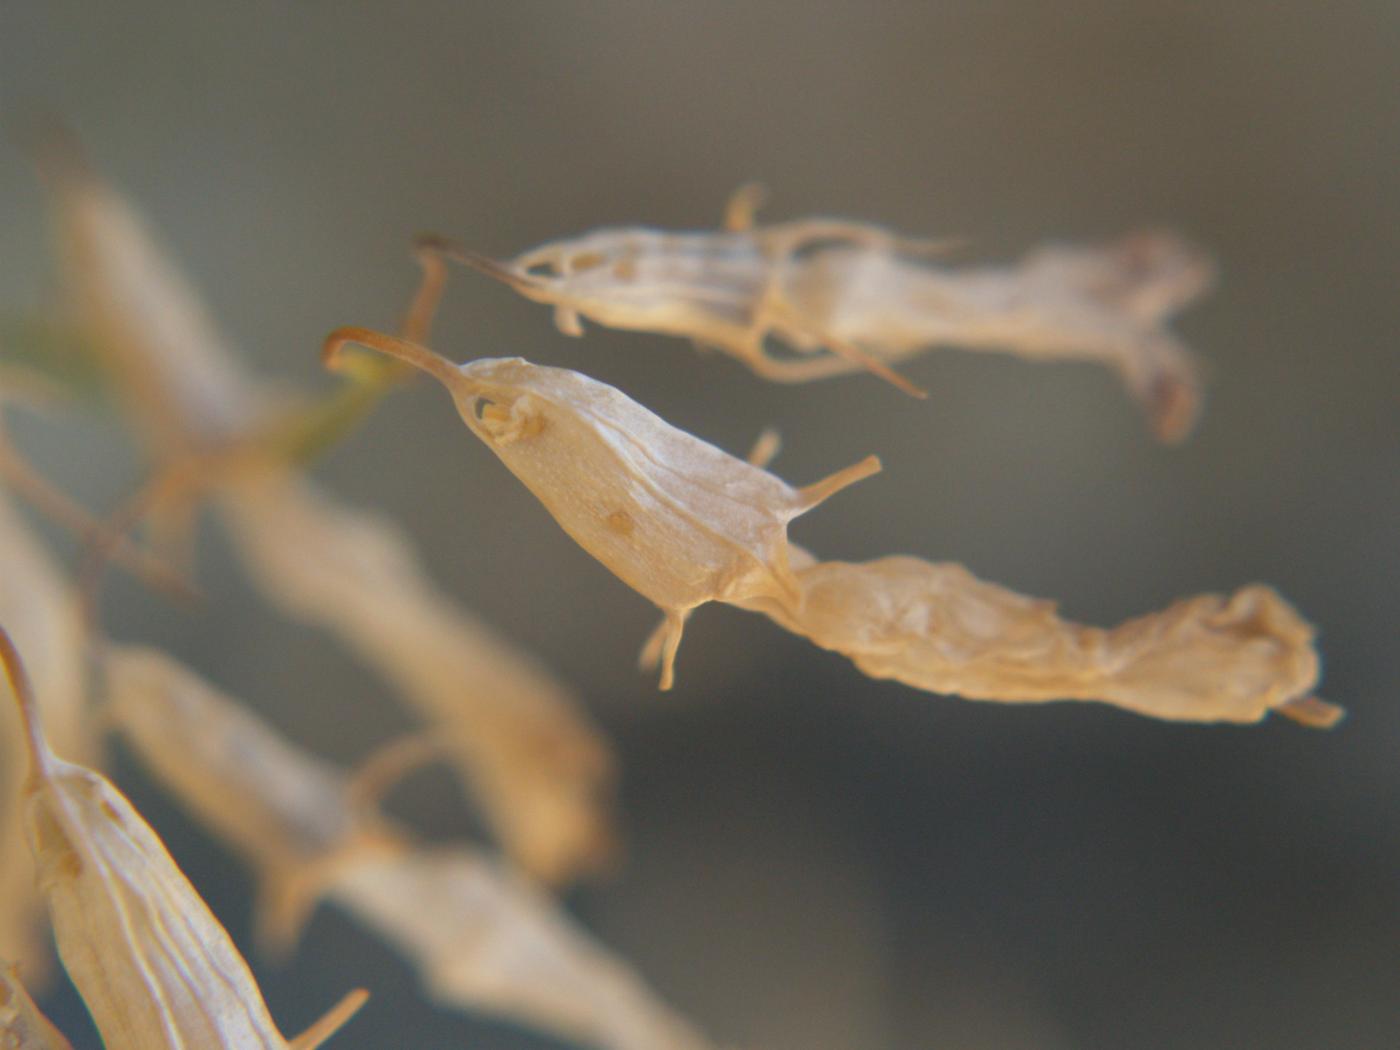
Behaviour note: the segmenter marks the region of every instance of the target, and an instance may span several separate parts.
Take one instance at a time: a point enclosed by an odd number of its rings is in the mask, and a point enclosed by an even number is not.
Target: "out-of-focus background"
[[[1331,734],[1277,720],[1247,729],[1167,725],[1087,704],[1016,707],[962,702],[877,682],[750,614],[712,606],[692,619],[670,696],[633,668],[656,613],[572,543],[425,383],[396,395],[319,470],[339,495],[390,511],[413,533],[440,583],[574,682],[619,748],[627,862],[615,879],[570,894],[572,911],[720,1042],[763,1050],[1400,1046],[1400,713],[1396,701],[1400,577],[1400,11],[1394,4],[966,4],[718,3],[114,4],[53,0],[0,7],[0,117],[61,113],[104,173],[136,199],[199,284],[228,335],[267,375],[319,387],[318,342],[336,324],[393,325],[417,276],[406,246],[415,231],[437,230],[497,256],[599,224],[711,227],[734,186],[758,177],[774,191],[766,216],[851,215],[922,235],[967,235],[971,258],[1006,259],[1046,239],[1102,239],[1148,224],[1177,227],[1219,257],[1222,286],[1178,326],[1210,364],[1209,398],[1199,431],[1183,448],[1157,447],[1111,374],[1086,365],[1037,366],[994,355],[930,353],[905,369],[932,397],[918,403],[865,376],[783,388],[673,340],[594,329],[580,342],[556,334],[548,312],[471,273],[454,274],[435,343],[455,358],[519,354],[612,382],[670,421],[738,453],[768,424],[786,438],[775,472],[803,483],[874,451],[887,469],[794,525],[793,538],[828,557],[859,559],[900,552],[963,562],[983,577],[1058,600],[1073,617],[1106,625],[1196,592],[1272,582],[1320,626],[1327,696],[1352,712]],[[106,611],[112,635],[166,645],[307,744],[349,761],[408,723],[385,689],[330,640],[267,612],[212,535],[204,550],[205,609],[182,613],[117,580]],[[368,984],[376,998],[333,1046],[556,1047],[514,1026],[435,1012],[388,949],[324,911],[289,967],[257,966],[275,1013],[293,1030],[349,985]],[[0,306],[28,311],[53,299],[42,202],[24,155],[0,146]],[[62,482],[99,507],[128,489],[139,468],[107,420],[61,419],[22,427],[24,446]],[[242,945],[249,945],[248,879],[133,767],[123,779]],[[399,795],[399,810],[440,838],[474,827],[448,779],[425,776]],[[78,1001],[66,990],[50,1002],[85,1048]]]

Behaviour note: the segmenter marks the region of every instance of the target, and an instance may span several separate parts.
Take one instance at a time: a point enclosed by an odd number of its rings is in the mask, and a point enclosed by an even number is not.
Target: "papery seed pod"
[[[757,606],[787,628],[848,657],[870,677],[896,680],[917,688],[974,699],[1013,702],[1096,700],[1161,719],[1212,722],[1256,722],[1275,709],[1311,725],[1331,725],[1342,711],[1309,695],[1320,673],[1311,627],[1272,589],[1256,584],[1228,597],[1204,595],[1178,601],[1166,609],[1105,630],[1062,620],[1053,602],[1029,598],[977,578],[960,565],[931,563],[912,557],[891,557],[865,563],[819,562],[798,572],[804,598],[796,610]]]
[[[277,1031],[249,969],[227,934],[165,850],[156,834],[112,783],[93,770],[55,756],[45,738],[32,689],[11,638],[0,627],[0,653],[24,723],[31,769],[24,788],[26,825],[60,955],[107,1046],[143,1050],[254,1050],[310,1050],[328,1038],[363,1003],[364,993],[354,993],[305,1033],[289,1041]]]
[[[403,848],[396,835],[362,820],[347,804],[348,778],[338,768],[294,747],[248,710],[163,652],[140,647],[108,646],[103,663],[108,696],[104,714],[134,748],[144,765],[203,823],[251,864],[258,877],[257,923],[260,945],[284,956],[320,896],[329,870],[364,853]]]
[[[330,888],[334,900],[404,953],[422,973],[429,995],[440,1005],[524,1019],[532,1026],[602,1050],[705,1050],[712,1045],[689,1024],[657,1000],[631,968],[570,923],[563,912],[531,885],[477,852],[461,848],[438,848],[373,859],[339,870]]]
[[[0,489],[0,618],[28,654],[36,696],[55,742],[68,753],[90,764],[99,761],[101,748],[83,706],[83,631],[77,600],[50,555]],[[23,835],[20,793],[26,763],[23,733],[11,705],[0,705],[0,956],[22,962],[31,983],[43,984],[52,958],[44,927],[43,904],[36,891],[32,857],[20,844]]]
[[[615,772],[609,748],[584,715],[582,704],[551,674],[433,587],[401,528],[383,517],[347,508],[294,476],[269,472],[245,479],[222,501],[236,541],[255,580],[290,615],[332,629],[399,688],[400,694],[449,745],[456,766],[512,858],[537,877],[554,884],[606,866],[615,840],[611,811]]]
[[[105,361],[130,418],[160,460],[176,461],[239,435],[256,420],[261,410],[260,394],[237,365],[199,297],[131,205],[87,167],[73,141],[55,134],[40,148],[37,159],[49,196],[56,248],[69,305]]]
[[[582,335],[581,316],[611,327],[684,337],[731,354],[768,379],[797,383],[867,369],[915,393],[908,381],[889,370],[889,365],[934,347],[1003,351],[1034,360],[1095,360],[1114,368],[1147,411],[1159,438],[1177,442],[1189,432],[1199,407],[1199,372],[1191,354],[1163,327],[1168,318],[1200,296],[1213,282],[1214,266],[1202,252],[1170,233],[1145,231],[1105,246],[1051,246],[1035,250],[1014,266],[957,267],[930,262],[950,244],[912,241],[870,224],[820,218],[754,227],[754,210],[760,196],[746,186],[731,201],[723,231],[672,232],[641,228],[604,229],[541,245],[503,263],[462,251],[461,260],[507,284],[526,298],[554,306],[557,325],[566,335]],[[793,352],[779,357],[765,348],[770,336]]]
[[[79,319],[107,361],[133,426],[141,433],[169,491],[147,507],[152,525],[168,539],[187,542],[192,493],[212,497],[226,519],[255,584],[289,615],[335,632],[398,688],[404,699],[454,742],[458,768],[513,858],[541,878],[558,883],[607,865],[615,837],[610,810],[614,771],[608,745],[589,723],[577,699],[540,666],[432,586],[403,530],[379,517],[359,513],[283,470],[264,443],[285,421],[266,390],[249,378],[209,317],[200,298],[126,199],[82,163],[71,143],[54,140],[40,158],[50,196],[61,267]],[[443,262],[430,247],[418,253],[426,277],[406,320],[406,332],[425,333],[443,279]]]
[[[0,962],[0,1050],[72,1050],[70,1043],[37,1007],[22,984],[16,967]]]
[[[419,849],[383,818],[370,822],[345,773],[286,741],[262,719],[214,690],[162,653],[117,647],[108,652],[107,669],[112,691],[108,714],[156,778],[218,836],[264,871],[301,871],[296,886],[313,900],[326,898],[403,952],[420,972],[437,1002],[455,1009],[510,1018],[535,1029],[609,1050],[697,1050],[709,1045],[648,989],[638,976],[542,893],[485,854],[464,848]]]
[[[358,328],[344,328],[327,338],[325,356],[332,365],[344,343],[360,343],[415,364],[447,386],[465,423],[538,498],[567,533],[622,580],[658,606],[669,620],[662,655],[662,690],[672,684],[674,659],[688,612],[705,602],[763,598],[782,603],[796,600],[798,593],[788,562],[787,523],[844,488],[880,470],[879,460],[872,456],[812,485],[795,489],[773,475],[672,426],[614,388],[574,371],[537,366],[518,358],[477,360],[458,367],[418,344]]]

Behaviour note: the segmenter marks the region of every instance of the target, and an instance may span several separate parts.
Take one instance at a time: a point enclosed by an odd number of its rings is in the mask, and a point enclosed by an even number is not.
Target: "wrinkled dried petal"
[[[836,247],[817,252],[795,264],[783,287],[793,309],[836,338],[857,343],[883,359],[895,361],[935,347],[1004,351],[1032,360],[1089,360],[1112,366],[1148,414],[1159,437],[1177,442],[1190,431],[1199,408],[1200,380],[1194,357],[1164,326],[1165,320],[1199,296],[1212,282],[1214,267],[1200,251],[1168,233],[1137,234],[1104,246],[1050,246],[1033,251],[1017,264],[1005,267],[939,267],[870,248]],[[854,370],[845,360],[826,358],[810,363],[814,374]]]
[[[783,625],[821,646],[847,655],[870,677],[892,679],[929,691],[1004,702],[1097,700],[1157,718],[1191,721],[1253,722],[1308,699],[1320,671],[1311,628],[1273,589],[1255,584],[1229,597],[1203,594],[1107,630],[1062,620],[1053,602],[1029,598],[977,578],[960,565],[930,563],[913,557],[892,557],[866,563],[820,562],[798,572],[804,600],[796,612],[759,607]]]
[[[450,741],[460,770],[513,859],[540,877],[556,883],[605,864],[614,838],[610,809],[614,772],[609,748],[583,714],[580,702],[539,664],[513,647],[431,585],[402,530],[384,518],[345,507],[310,485],[289,476],[270,473],[245,480],[222,501],[236,542],[256,582],[289,615],[334,630],[399,689],[403,698]]]
[[[310,1037],[287,1041],[276,1029],[248,968],[227,934],[131,803],[98,772],[54,756],[42,732],[33,695],[10,637],[0,629],[0,653],[24,717],[31,769],[24,788],[27,831],[61,958],[107,1046],[151,1050],[210,1050],[214,1048],[308,1050],[330,1033],[318,1025]]]
[[[43,1014],[32,1000],[21,982],[14,966],[0,963],[0,1050],[71,1050],[71,1044]]]
[[[523,1019],[534,1026],[603,1050],[704,1050],[712,1044],[654,997],[630,967],[575,928],[557,906],[524,881],[476,852],[454,848],[422,851],[368,861],[340,871],[330,890],[336,901],[402,951],[418,967],[433,998],[441,1005]]]

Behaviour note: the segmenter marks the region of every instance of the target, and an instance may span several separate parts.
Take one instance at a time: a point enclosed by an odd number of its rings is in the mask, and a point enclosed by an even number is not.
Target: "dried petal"
[[[442,1005],[525,1019],[532,1025],[601,1050],[704,1050],[712,1045],[654,996],[629,966],[574,927],[557,907],[531,885],[479,854],[463,848],[422,851],[367,861],[341,870],[330,891],[337,902],[396,946],[418,966],[434,999]]]
[[[1038,249],[1011,267],[937,267],[874,248],[833,247],[813,254],[795,264],[783,287],[791,308],[829,336],[859,344],[884,360],[897,361],[937,346],[1004,351],[1032,360],[1090,360],[1112,366],[1149,415],[1160,439],[1177,442],[1188,434],[1199,410],[1200,380],[1194,357],[1163,325],[1211,285],[1215,268],[1199,250],[1168,233],[1139,233],[1104,246],[1052,246]],[[834,357],[806,363],[811,376],[852,371],[852,365]]]
[[[72,1050],[70,1043],[43,1014],[32,1000],[20,980],[16,966],[0,963],[0,1047],[4,1050]]]
[[[1229,597],[1202,594],[1109,630],[1081,625],[1060,619],[1053,602],[1029,598],[978,579],[958,564],[934,564],[913,557],[892,557],[866,563],[820,562],[798,572],[804,600],[796,611],[754,606],[821,646],[847,655],[870,677],[897,680],[928,691],[1006,702],[1097,700],[1157,718],[1190,721],[1256,722],[1273,709],[1288,714],[1306,700],[1305,713],[1323,702],[1308,696],[1320,673],[1311,627],[1273,589],[1255,584]]]
[[[527,870],[548,881],[560,882],[607,863],[614,839],[610,809],[615,772],[608,747],[583,714],[579,701],[540,664],[523,654],[433,587],[401,529],[385,519],[345,507],[310,485],[287,475],[269,473],[245,480],[225,498],[223,506],[247,565],[265,592],[293,617],[326,627],[341,636],[398,687],[404,699],[451,742],[458,767],[511,856]]]
[[[54,756],[40,726],[34,697],[10,636],[0,629],[0,651],[25,724],[31,769],[24,791],[29,842],[39,870],[39,884],[48,904],[60,955],[108,1047],[190,1050],[220,1047],[309,1050],[331,1033],[319,1024],[308,1035],[288,1042],[276,1029],[249,970],[227,934],[130,802],[98,772]],[[359,994],[328,1015],[332,1031],[364,997]]]
[[[540,500],[567,533],[622,580],[662,609],[669,621],[663,656],[662,689],[670,688],[674,657],[689,610],[710,601],[795,600],[797,592],[787,560],[787,524],[841,489],[880,470],[873,456],[814,484],[796,490],[773,475],[672,426],[614,388],[574,371],[533,365],[521,359],[481,359],[458,367],[419,345],[359,328],[333,332],[326,344],[326,360],[333,363],[341,345],[354,341],[410,361],[446,385],[465,423]]]

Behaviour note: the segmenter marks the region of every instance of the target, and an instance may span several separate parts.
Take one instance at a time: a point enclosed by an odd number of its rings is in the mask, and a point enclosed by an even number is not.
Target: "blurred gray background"
[[[1111,374],[1088,366],[1035,366],[992,355],[933,353],[905,369],[932,397],[920,404],[864,377],[779,388],[678,341],[592,329],[584,342],[558,336],[546,311],[471,273],[454,274],[435,342],[455,358],[519,354],[613,382],[667,419],[737,453],[770,424],[787,439],[775,472],[802,483],[875,451],[887,470],[794,525],[793,537],[829,557],[858,559],[900,552],[963,562],[983,577],[1058,600],[1073,617],[1108,624],[1198,591],[1272,582],[1320,626],[1327,696],[1352,711],[1335,733],[1314,733],[1282,720],[1244,729],[1162,725],[1096,706],[1005,707],[946,699],[864,679],[845,662],[732,608],[704,608],[691,621],[671,696],[633,666],[655,611],[591,560],[459,424],[441,391],[421,385],[396,396],[319,470],[346,499],[390,510],[412,532],[442,584],[573,681],[619,746],[628,862],[616,879],[569,895],[574,913],[718,1040],[759,1050],[1390,1047],[1400,1045],[1400,717],[1396,702],[1400,511],[1400,9],[1393,3],[1066,4],[608,3],[9,3],[0,4],[0,119],[54,111],[74,125],[100,169],[135,198],[185,263],[232,340],[269,376],[319,387],[318,342],[336,324],[393,325],[416,278],[407,240],[431,229],[498,256],[599,224],[711,227],[732,188],[757,177],[773,189],[768,218],[845,214],[925,235],[967,234],[974,258],[1005,259],[1045,239],[1098,239],[1150,224],[1175,226],[1218,254],[1224,281],[1179,327],[1210,364],[1209,400],[1199,432],[1181,449],[1157,448]],[[269,614],[210,534],[202,572],[209,606],[191,616],[114,580],[107,621],[114,636],[166,645],[324,753],[349,761],[407,723],[387,691],[328,639]],[[336,915],[321,913],[290,967],[259,970],[275,1015],[294,1031],[349,985],[369,984],[377,996],[334,1047],[557,1047],[512,1026],[433,1012],[394,956]],[[0,146],[0,307],[27,311],[53,298],[40,196],[22,153]],[[56,477],[99,507],[127,489],[139,469],[106,420],[60,420],[25,428],[26,446]],[[242,870],[129,767],[124,780],[241,943],[248,944],[248,883]],[[400,795],[400,809],[436,837],[474,827],[448,781],[425,776]],[[71,991],[54,1005],[87,1048]]]

